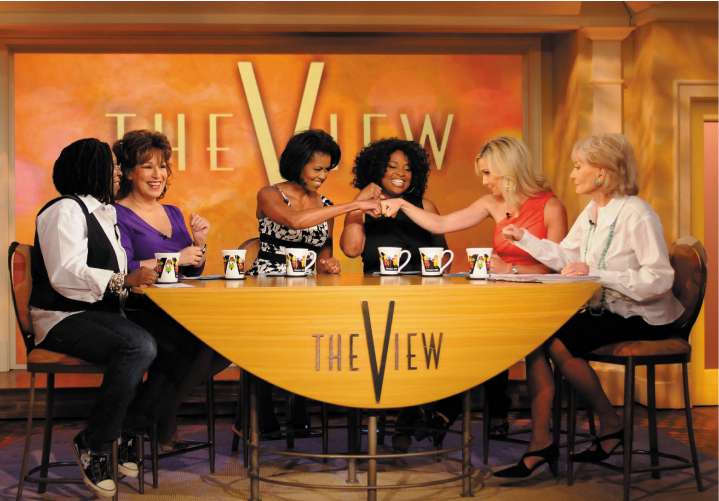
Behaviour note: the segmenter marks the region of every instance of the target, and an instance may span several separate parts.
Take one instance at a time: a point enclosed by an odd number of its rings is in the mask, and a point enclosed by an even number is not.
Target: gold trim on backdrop
[[[677,80],[674,86],[675,109],[674,114],[675,160],[675,177],[677,181],[675,191],[674,225],[672,233],[673,240],[681,236],[691,234],[691,169],[686,167],[691,166],[691,102],[695,99],[718,98],[717,82],[703,81]]]
[[[11,102],[12,98],[11,63],[11,56],[6,46],[0,45],[0,193],[0,216],[0,241],[4,256],[14,236],[14,168],[10,169],[12,157],[12,123]],[[10,281],[4,258],[0,270],[0,318],[5,318],[0,329],[0,372],[4,372],[15,366],[15,356],[16,344],[14,311],[8,285]]]

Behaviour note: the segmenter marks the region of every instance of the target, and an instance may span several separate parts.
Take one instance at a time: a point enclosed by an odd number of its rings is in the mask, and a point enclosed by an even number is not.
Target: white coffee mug
[[[448,249],[446,250],[441,247],[420,247],[419,249],[421,266],[421,272],[423,276],[441,276],[447,267],[452,263],[454,256],[454,252]],[[445,255],[449,255],[449,258],[443,266],[442,264]]]
[[[246,250],[242,249],[228,249],[222,250],[224,266],[225,279],[245,279],[245,264]]]
[[[378,247],[380,267],[380,275],[397,275],[408,265],[411,258],[411,254],[409,250],[404,250],[399,247]],[[402,256],[406,254],[406,258],[403,263],[401,260]]]
[[[179,261],[180,253],[155,253],[156,265],[155,270],[158,275],[157,283],[174,283],[178,282],[179,272]]]
[[[466,250],[470,266],[469,278],[474,279],[486,279],[489,275],[488,265],[493,252],[493,248],[467,248]]]
[[[286,276],[306,276],[311,272],[312,268],[316,261],[317,255],[315,251],[303,248],[285,248],[286,266]]]

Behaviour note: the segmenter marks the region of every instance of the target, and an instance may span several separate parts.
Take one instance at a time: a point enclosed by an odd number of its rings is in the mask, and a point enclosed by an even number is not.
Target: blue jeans
[[[157,353],[156,342],[148,332],[119,313],[100,311],[86,311],[65,318],[51,329],[46,337],[37,347],[80,358],[89,362],[105,366],[103,381],[100,388],[85,431],[85,438],[90,448],[98,451],[106,449],[108,443],[119,437],[128,408],[135,395],[144,374],[155,358]]]

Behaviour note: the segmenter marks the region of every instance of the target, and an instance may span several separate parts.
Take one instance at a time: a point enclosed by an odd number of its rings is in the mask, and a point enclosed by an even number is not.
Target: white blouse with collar
[[[672,294],[674,271],[671,266],[660,220],[651,207],[641,198],[634,196],[620,196],[614,198],[604,207],[598,207],[594,201],[590,202],[578,217],[565,239],[558,244],[549,240],[540,240],[527,231],[515,244],[552,269],[558,271],[571,262],[585,262],[590,268],[589,274],[599,276],[602,285],[605,289],[605,301],[607,309],[626,318],[639,315],[650,325],[664,325],[676,320],[683,312],[684,308]],[[598,306],[600,293],[592,299],[591,304]],[[611,243],[607,245],[613,223],[614,227]],[[604,267],[598,266],[605,251]]]

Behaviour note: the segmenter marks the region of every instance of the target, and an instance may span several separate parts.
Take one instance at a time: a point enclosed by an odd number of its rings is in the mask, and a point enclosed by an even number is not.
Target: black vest
[[[120,303],[117,295],[106,292],[102,300],[92,303],[70,299],[55,291],[50,283],[39,243],[38,235],[36,229],[32,254],[32,289],[30,301],[30,305],[37,308],[53,311],[73,311],[96,310],[119,312],[120,308]],[[38,212],[38,216],[49,207],[63,198],[68,198],[74,200],[80,205],[87,223],[88,246],[87,265],[90,267],[111,270],[117,273],[119,269],[117,258],[113,247],[106,234],[95,216],[89,213],[86,206],[77,196],[69,195],[51,200]],[[82,224],[79,220],[76,224]]]

